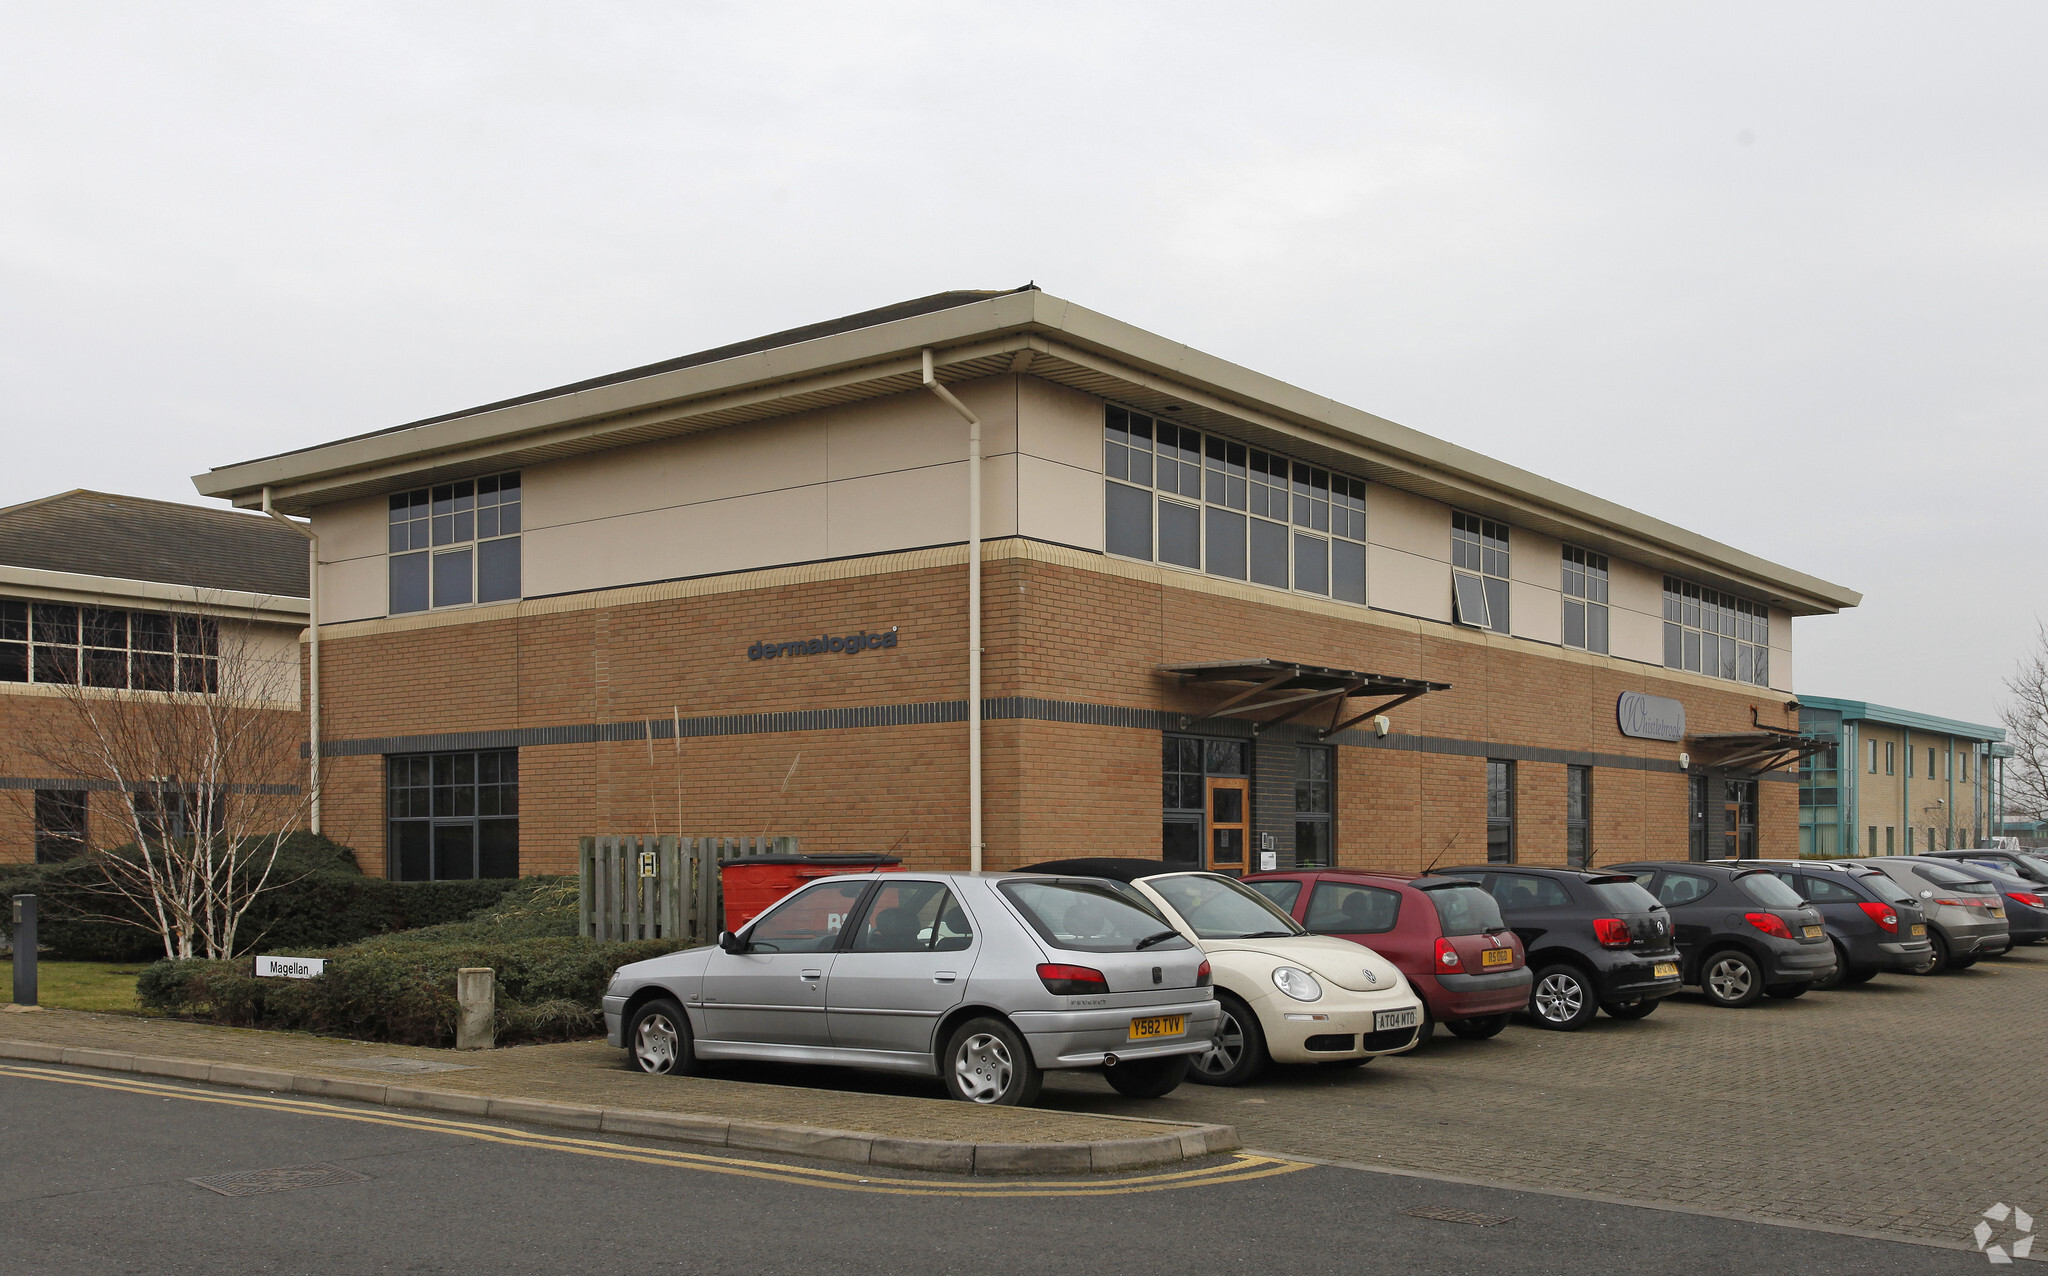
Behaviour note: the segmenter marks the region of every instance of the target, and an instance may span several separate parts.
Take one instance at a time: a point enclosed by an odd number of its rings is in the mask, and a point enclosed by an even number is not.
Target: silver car
[[[688,1073],[713,1060],[744,1060],[834,1064],[938,1076],[954,1097],[988,1104],[1028,1104],[1035,1099],[1045,1070],[1100,1068],[1119,1093],[1154,1098],[1174,1089],[1215,1034],[1219,1013],[1205,956],[1130,887],[1097,879],[1010,873],[889,873],[827,877],[793,893],[717,944],[620,967],[603,1000],[609,1040],[645,1073]]]
[[[1936,858],[1900,856],[1871,858],[1861,861],[1879,869],[1913,895],[1923,910],[1936,957],[1928,973],[1967,968],[1982,958],[1999,955],[2013,944],[2002,898],[1996,887]]]

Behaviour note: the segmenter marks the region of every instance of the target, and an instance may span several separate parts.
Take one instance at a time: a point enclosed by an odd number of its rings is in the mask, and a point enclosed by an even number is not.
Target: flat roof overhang
[[[1723,769],[1763,771],[1777,770],[1833,746],[1833,739],[1764,727],[1752,731],[1694,736],[1687,741],[1689,747],[1706,750],[1710,755],[1699,760],[1701,764]]]
[[[1861,602],[1858,593],[1199,351],[1034,289],[1007,293],[860,328],[634,378],[597,383],[211,470],[193,478],[200,493],[254,508],[268,485],[277,508],[301,515],[330,502],[920,390],[922,350],[934,350],[935,376],[948,385],[1007,373],[1033,376],[1315,463],[1746,596],[1796,615],[1828,614]]]
[[[1316,732],[1323,739],[1431,692],[1450,689],[1451,684],[1310,665],[1265,658],[1259,659],[1159,666],[1159,672],[1178,677],[1184,685],[1241,688],[1190,721],[1189,725],[1225,718],[1242,718],[1263,727],[1280,724],[1329,707],[1331,721]],[[1380,697],[1368,708],[1345,717],[1347,700],[1354,698]],[[1253,716],[1284,708],[1276,717]]]

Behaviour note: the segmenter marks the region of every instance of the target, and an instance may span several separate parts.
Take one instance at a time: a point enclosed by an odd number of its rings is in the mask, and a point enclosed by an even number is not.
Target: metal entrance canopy
[[[1830,747],[1835,742],[1825,737],[1803,735],[1796,731],[1767,727],[1759,724],[1755,731],[1695,736],[1689,741],[1693,746],[1714,751],[1714,756],[1702,760],[1715,767],[1764,771],[1775,770]]]
[[[1449,690],[1451,684],[1265,659],[1160,666],[1159,672],[1177,675],[1184,684],[1251,684],[1192,720],[1190,724],[1225,718],[1254,720],[1260,726],[1275,725],[1327,707],[1331,709],[1330,724],[1319,729],[1318,737],[1328,737],[1374,715],[1381,714],[1433,691]],[[1345,718],[1346,701],[1353,697],[1386,697],[1362,711]],[[1252,716],[1273,709],[1286,709],[1277,717],[1257,719]]]

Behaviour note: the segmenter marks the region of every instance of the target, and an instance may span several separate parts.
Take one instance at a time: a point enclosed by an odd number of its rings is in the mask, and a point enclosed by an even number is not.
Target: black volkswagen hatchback
[[[1698,984],[1711,1002],[1730,1007],[1748,1006],[1764,995],[1790,999],[1833,976],[1838,963],[1821,915],[1791,887],[1769,871],[1752,863],[1674,862],[1613,865],[1609,871],[1634,875],[1670,912],[1686,984]]]
[[[1605,870],[1479,865],[1435,870],[1435,876],[1464,878],[1482,884],[1493,896],[1507,925],[1522,939],[1533,976],[1529,1010],[1539,1027],[1568,1031],[1581,1029],[1602,1009],[1615,1018],[1640,1019],[1653,1012],[1659,1000],[1682,986],[1669,913],[1628,874]]]

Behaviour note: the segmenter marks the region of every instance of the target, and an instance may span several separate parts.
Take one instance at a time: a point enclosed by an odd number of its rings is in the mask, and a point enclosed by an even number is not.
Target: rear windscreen
[[[1856,878],[1859,883],[1878,897],[1882,901],[1893,904],[1912,902],[1913,896],[1901,887],[1888,876],[1882,873],[1873,872]]]
[[[1442,932],[1446,936],[1472,935],[1503,930],[1505,926],[1497,905],[1491,895],[1477,885],[1429,888],[1425,892],[1439,916]]]
[[[1807,902],[1791,887],[1773,874],[1766,872],[1744,874],[1736,879],[1737,886],[1754,901],[1767,907],[1804,908]]]
[[[1632,882],[1600,882],[1590,883],[1590,888],[1605,908],[1616,912],[1648,912],[1660,907],[1656,899],[1638,883]]]
[[[1018,880],[1002,882],[999,888],[1045,942],[1057,948],[1094,952],[1133,952],[1141,942],[1168,932],[1171,936],[1148,946],[1163,951],[1190,947],[1149,903],[1128,887],[1105,881],[1073,880],[1041,881]]]
[[[1933,865],[1916,865],[1912,870],[1925,881],[1949,891],[1967,894],[1997,894],[1995,888],[1989,883],[1955,870]]]

